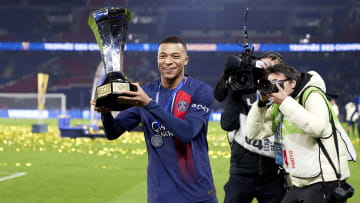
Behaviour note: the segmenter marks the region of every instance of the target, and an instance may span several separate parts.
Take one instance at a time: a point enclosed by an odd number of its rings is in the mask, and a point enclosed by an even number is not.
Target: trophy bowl
[[[129,82],[123,72],[123,62],[127,29],[133,14],[127,8],[111,7],[106,7],[101,9],[91,12],[89,16],[88,23],[94,34],[99,47],[104,64],[105,74],[105,80],[101,85],[97,87],[95,92],[96,104],[97,107],[104,106],[114,111],[120,111],[133,106],[128,104],[120,104],[117,98],[119,96],[126,95],[123,91],[137,91],[137,88]]]

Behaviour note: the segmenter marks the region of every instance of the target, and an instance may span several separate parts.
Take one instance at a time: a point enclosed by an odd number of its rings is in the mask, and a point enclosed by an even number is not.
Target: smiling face
[[[161,75],[161,80],[164,87],[171,88],[175,85],[179,84],[184,76],[184,66],[187,65],[189,59],[186,52],[185,47],[180,43],[161,43],[158,49],[158,69]]]

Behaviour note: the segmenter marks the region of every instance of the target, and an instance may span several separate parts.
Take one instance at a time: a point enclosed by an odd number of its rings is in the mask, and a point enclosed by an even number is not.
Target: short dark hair
[[[268,68],[267,71],[268,74],[277,74],[281,73],[285,75],[287,79],[292,80],[298,80],[300,77],[300,75],[298,71],[294,67],[281,63],[277,64],[275,64],[275,65]]]
[[[272,60],[277,60],[281,63],[284,63],[284,60],[281,54],[277,52],[266,52],[262,55],[261,55],[260,59],[266,58],[270,58]]]
[[[159,46],[162,44],[167,43],[178,43],[182,44],[185,49],[185,51],[187,51],[187,47],[185,42],[179,37],[174,35],[169,35],[171,36],[168,36],[164,38],[160,41]]]

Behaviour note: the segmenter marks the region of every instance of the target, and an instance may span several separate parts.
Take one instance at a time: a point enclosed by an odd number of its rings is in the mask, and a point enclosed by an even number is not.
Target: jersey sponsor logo
[[[182,100],[178,102],[177,105],[177,110],[181,112],[185,112],[188,108],[188,103],[184,100]]]
[[[201,110],[205,112],[206,113],[207,113],[211,110],[206,106],[201,104],[192,104],[191,107],[197,109],[197,110]]]
[[[154,133],[158,134],[162,136],[174,136],[174,135],[171,131],[167,130],[165,126],[160,124],[160,126],[157,121],[153,121],[151,125],[152,129],[154,132]]]

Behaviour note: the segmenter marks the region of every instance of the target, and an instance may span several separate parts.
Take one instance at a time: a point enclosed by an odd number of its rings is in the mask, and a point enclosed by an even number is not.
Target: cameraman
[[[331,107],[330,103],[327,99],[325,93],[326,88],[323,79],[314,71],[299,74],[295,68],[282,64],[278,64],[267,69],[269,81],[277,87],[267,94],[262,93],[259,100],[253,104],[249,113],[246,128],[246,133],[248,137],[262,139],[275,134],[275,160],[277,164],[282,165],[291,176],[293,186],[286,194],[282,202],[285,203],[297,203],[330,202],[344,201],[352,195],[350,186],[344,180],[350,177],[347,155],[354,160],[356,155],[351,153],[353,148],[340,124]],[[273,103],[270,108],[265,107],[270,97]],[[337,189],[342,188],[344,192],[339,193],[334,191],[335,187]],[[335,196],[339,197],[335,201]]]
[[[256,101],[257,97],[255,91],[247,94],[231,90],[231,79],[230,72],[235,71],[225,66],[224,74],[218,82],[215,89],[214,94],[215,98],[220,102],[225,101],[224,111],[221,116],[221,127],[228,132],[228,139],[231,145],[230,175],[228,181],[224,187],[225,193],[224,203],[251,203],[255,197],[259,203],[273,203],[280,202],[285,193],[285,189],[283,188],[281,178],[278,174],[278,167],[275,163],[274,158],[273,145],[271,139],[257,140],[252,140],[247,138],[244,132],[246,120],[251,104]],[[283,63],[283,58],[279,53],[273,52],[268,52],[261,56],[261,60],[263,64],[262,68],[266,68],[279,63]]]

